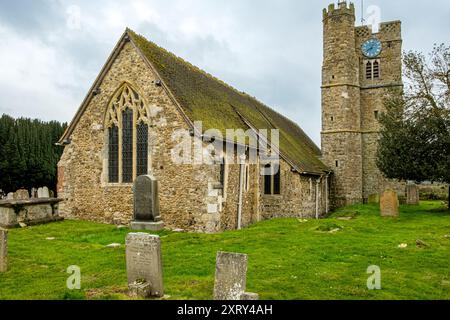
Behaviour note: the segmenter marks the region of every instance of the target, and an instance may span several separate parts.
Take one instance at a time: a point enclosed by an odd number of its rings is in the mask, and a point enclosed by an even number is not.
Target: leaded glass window
[[[277,166],[272,166],[268,163],[265,167],[265,171],[266,173],[270,172],[270,174],[266,174],[264,177],[264,194],[269,195],[280,195],[281,193],[281,169],[279,165]],[[275,168],[277,168],[277,172],[275,172]]]
[[[119,155],[119,131],[117,126],[114,125],[108,129],[108,174],[109,182],[113,183],[117,183],[119,179],[119,161],[118,163]]]
[[[268,195],[272,194],[272,176],[267,174],[268,172],[268,168],[269,170],[271,166],[268,163],[265,167],[266,169],[265,171],[266,175],[264,175],[264,194]]]
[[[125,109],[122,114],[122,183],[129,183],[133,181],[133,110],[129,109]]]
[[[106,114],[105,123],[105,128],[107,128],[108,158],[107,164],[108,182],[113,183],[132,183],[136,176],[148,173],[149,129],[150,119],[148,106],[137,91],[128,83],[124,83],[118,90],[111,100]]]
[[[137,127],[137,143],[136,147],[137,159],[137,176],[144,175],[148,174],[148,125],[141,122]]]
[[[279,195],[281,192],[281,171],[279,166],[277,166],[277,170],[278,169],[276,173],[274,173],[273,178],[273,194]]]

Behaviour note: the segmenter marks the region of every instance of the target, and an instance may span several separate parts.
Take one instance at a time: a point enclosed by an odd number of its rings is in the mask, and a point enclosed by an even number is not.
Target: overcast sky
[[[252,95],[295,121],[320,145],[321,114],[320,97],[322,51],[322,9],[333,1],[329,0],[132,0],[125,1],[94,0],[0,0],[0,113],[51,120],[70,121],[126,26],[239,89]],[[414,49],[429,52],[435,43],[448,43],[450,32],[450,2],[446,0],[421,1],[415,0],[364,0],[365,8],[375,4],[380,8],[382,21],[403,20],[404,50]],[[356,0],[358,17],[361,13],[361,0]]]

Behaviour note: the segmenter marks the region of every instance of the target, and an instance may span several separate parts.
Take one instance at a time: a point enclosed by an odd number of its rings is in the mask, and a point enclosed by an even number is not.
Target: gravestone
[[[38,196],[38,189],[34,188],[32,188],[31,191],[31,198],[37,198]]]
[[[407,204],[410,205],[419,205],[419,189],[417,185],[413,184],[409,184],[408,186],[407,184]]]
[[[153,297],[163,297],[164,293],[163,284],[161,247],[160,237],[144,233],[129,233],[126,238],[126,260],[128,283],[129,288],[131,293],[144,298]]]
[[[7,241],[8,231],[0,228],[0,272],[6,272],[8,267],[7,262],[7,256],[8,246]]]
[[[133,190],[134,194],[134,211],[133,215],[134,219],[131,223],[131,230],[143,230],[158,231],[164,229],[164,224],[161,220],[159,206],[159,182],[152,175],[144,175],[137,178],[134,184]]]
[[[47,187],[43,187],[38,189],[38,198],[50,198],[50,196],[49,189]]]
[[[248,258],[246,254],[219,252],[218,251],[216,261],[216,267],[214,291],[214,300],[241,300],[246,288],[246,278]]]
[[[17,190],[14,194],[14,200],[29,200],[29,195],[28,190],[24,189],[19,189],[21,190]]]
[[[7,200],[14,200],[15,195],[13,194],[15,193],[10,192],[12,193],[8,193],[6,199]]]
[[[255,293],[245,292],[241,295],[241,296],[240,300],[247,301],[259,300],[259,295]]]
[[[382,216],[385,217],[398,217],[399,213],[399,202],[398,197],[396,192],[392,190],[386,190],[382,195],[380,201],[380,211]]]
[[[379,204],[380,200],[379,194],[371,194],[368,199],[368,203],[371,204]]]

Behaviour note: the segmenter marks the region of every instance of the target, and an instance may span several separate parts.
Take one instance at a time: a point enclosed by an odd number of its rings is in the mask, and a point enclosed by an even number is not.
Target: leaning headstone
[[[399,213],[399,202],[398,197],[396,192],[392,190],[386,190],[382,195],[380,201],[380,211],[382,216],[387,217],[398,217]]]
[[[419,205],[419,189],[417,185],[413,184],[409,184],[408,186],[407,184],[407,199],[406,203],[409,205]]]
[[[21,190],[17,190],[14,194],[14,200],[29,200],[29,194],[28,190],[24,189],[19,189]]]
[[[126,238],[126,260],[128,283],[131,294],[139,296],[143,298],[156,297],[164,297],[162,265],[161,246],[160,238],[157,236],[144,233],[129,233]]]
[[[0,228],[0,272],[6,272],[8,267],[7,262],[7,256],[8,246],[7,241],[8,231]]]
[[[379,204],[380,200],[379,194],[371,194],[373,195],[369,195],[368,202],[370,204]]]
[[[159,183],[153,176],[147,175],[137,177],[133,188],[134,196],[134,209],[133,215],[134,219],[131,223],[131,230],[143,230],[158,231],[164,229],[164,223],[161,221],[159,205],[159,196],[158,192],[159,188]]]
[[[214,291],[214,300],[240,300],[246,289],[246,278],[248,258],[246,254],[219,252],[218,251],[216,261],[216,267]]]

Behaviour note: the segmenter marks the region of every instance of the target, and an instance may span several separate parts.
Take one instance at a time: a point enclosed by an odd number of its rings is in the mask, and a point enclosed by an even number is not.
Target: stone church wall
[[[168,228],[181,228],[189,231],[208,232],[236,229],[239,198],[240,165],[227,161],[225,173],[225,184],[222,189],[218,185],[220,178],[220,165],[175,164],[172,160],[172,151],[179,141],[171,139],[173,134],[179,130],[188,130],[189,128],[177,107],[162,86],[156,85],[157,76],[146,64],[132,44],[127,42],[110,67],[99,87],[98,94],[93,96],[79,120],[71,136],[71,142],[66,146],[58,166],[58,196],[64,200],[60,206],[60,212],[65,218],[86,220],[114,224],[128,224],[132,218],[133,206],[133,197],[132,184],[109,183],[107,179],[108,152],[106,129],[104,125],[107,107],[116,90],[125,82],[134,88],[155,113],[149,124],[149,170],[160,182],[160,206],[162,218]],[[299,217],[313,216],[315,211],[315,187],[311,195],[304,195],[309,191],[310,179],[291,172],[288,164],[282,160],[282,196],[264,196],[262,178],[259,174],[259,164],[249,164],[249,185],[243,194],[242,227],[268,218],[292,216]],[[321,181],[320,213],[325,212],[324,182]]]

